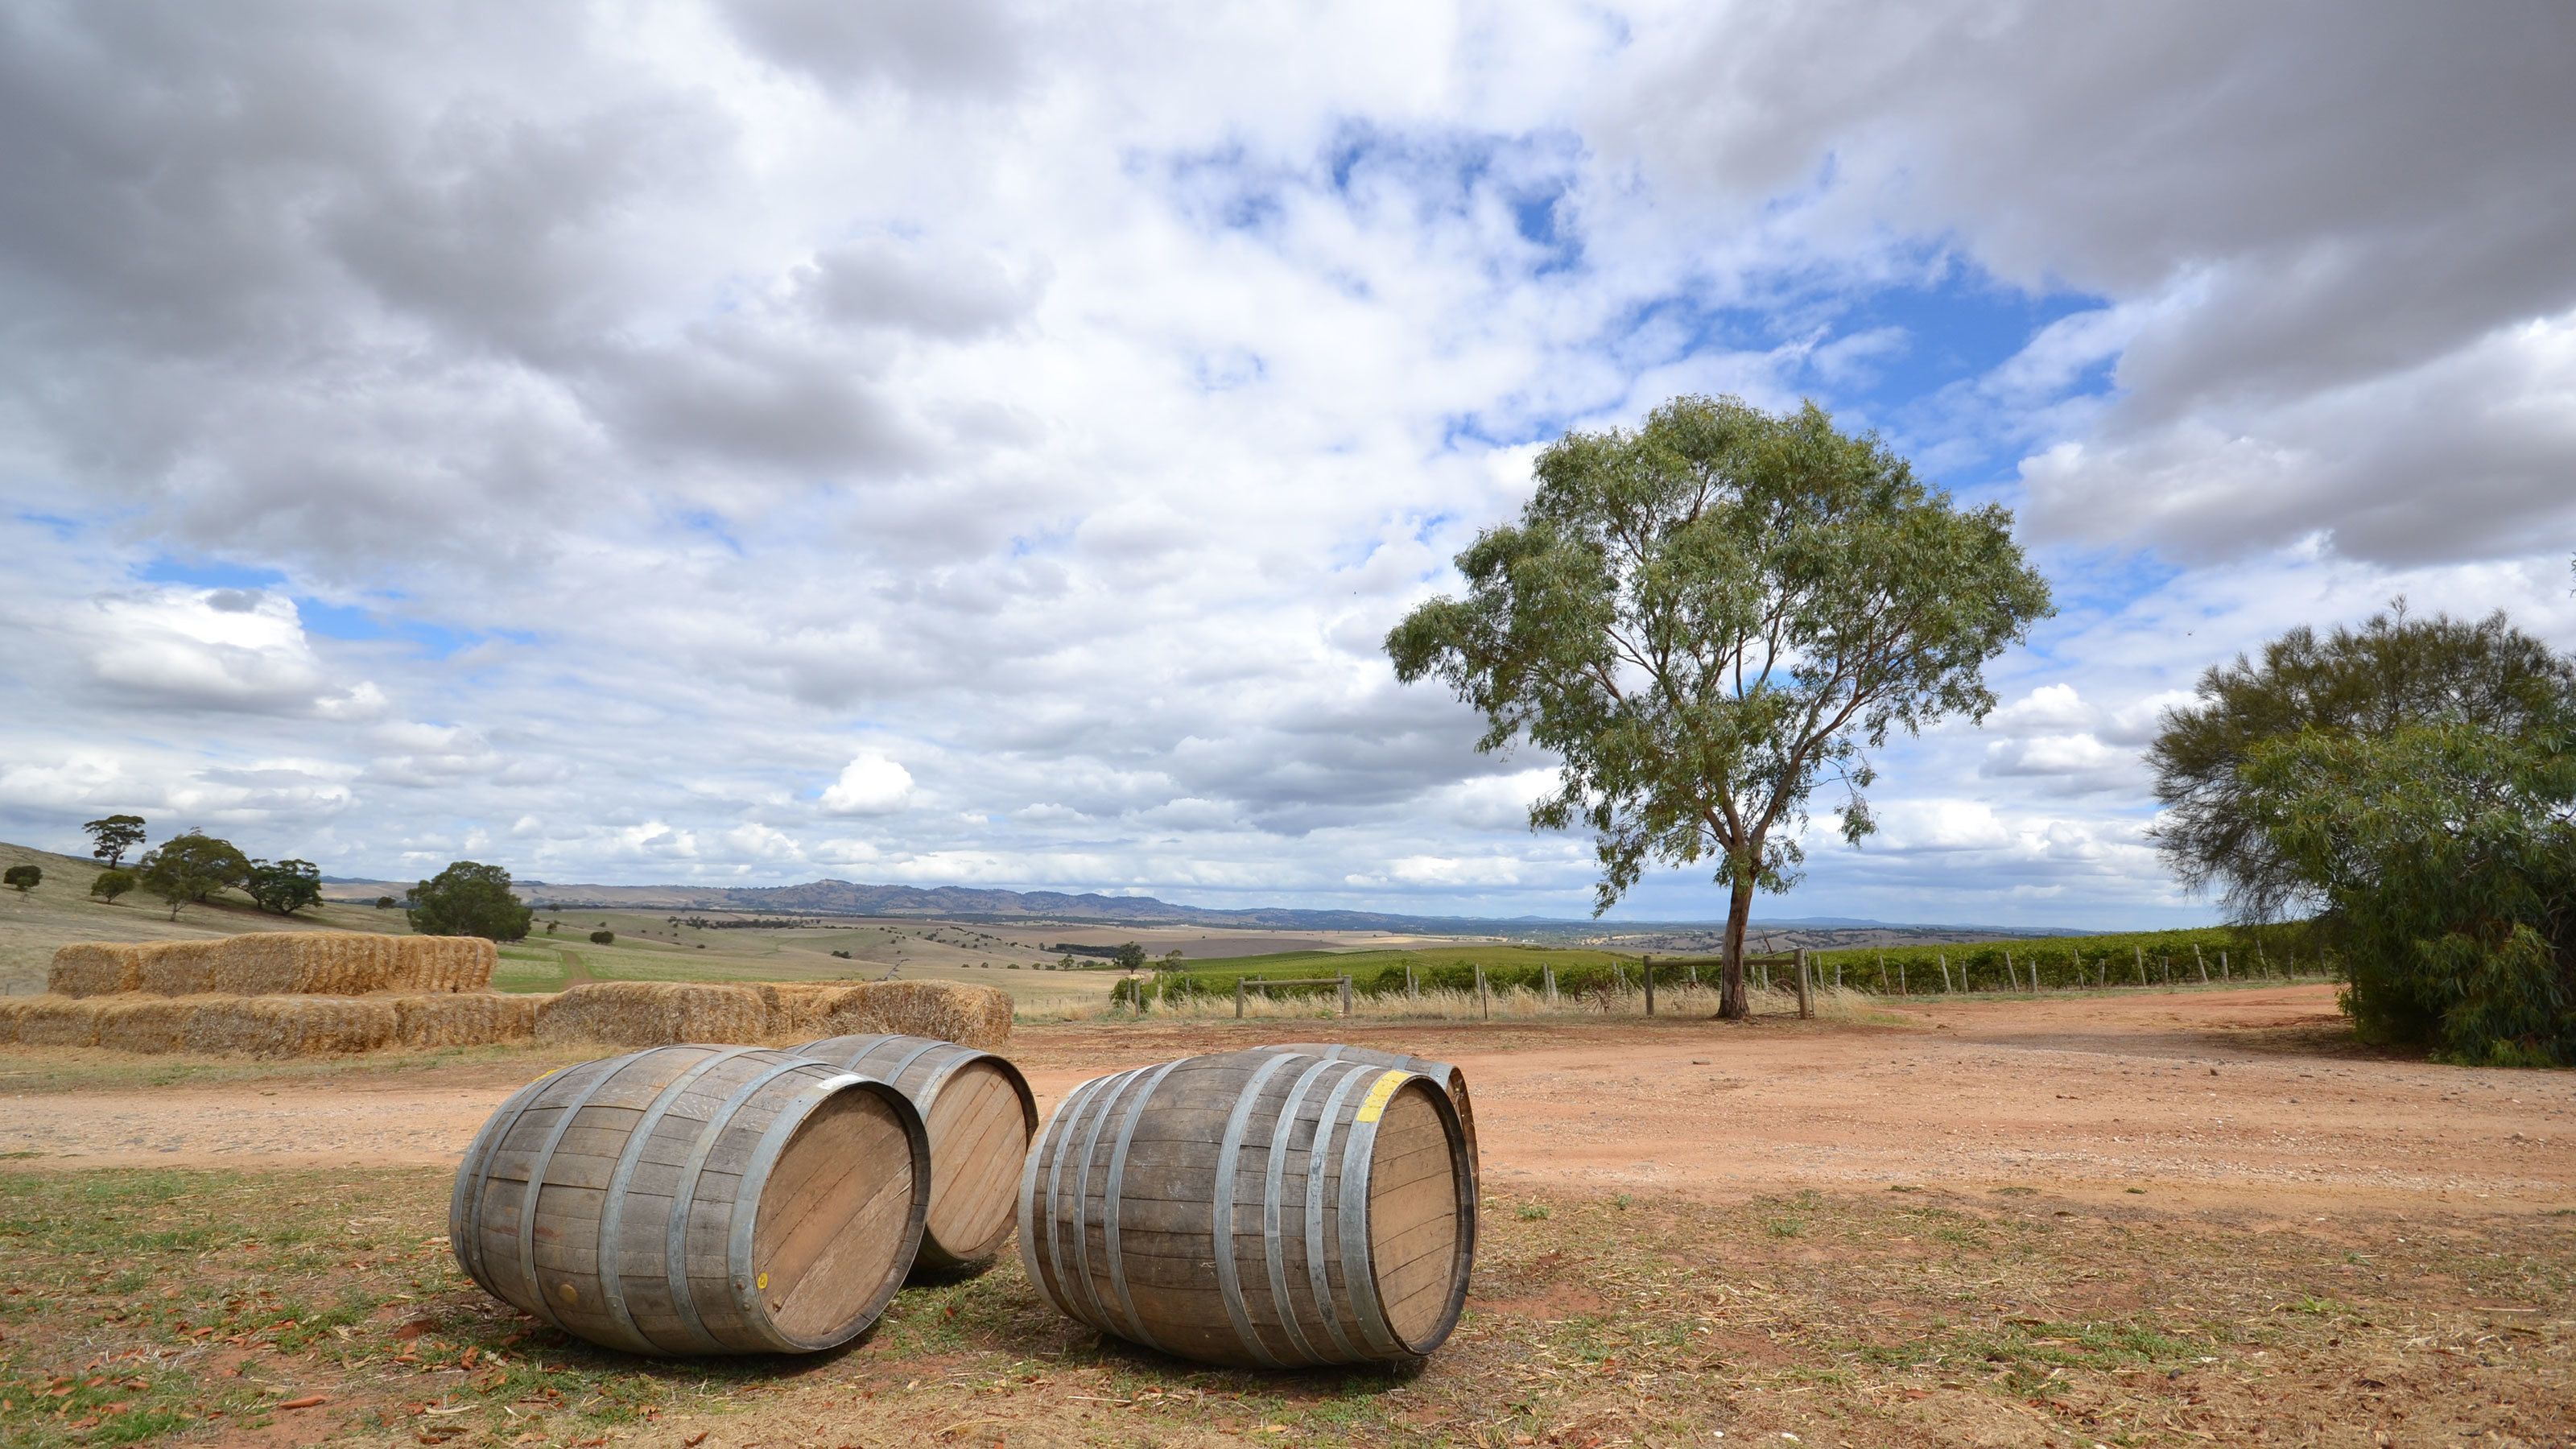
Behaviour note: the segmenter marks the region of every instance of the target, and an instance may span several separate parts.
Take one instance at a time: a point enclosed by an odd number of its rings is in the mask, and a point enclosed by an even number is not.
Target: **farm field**
[[[790,1364],[641,1364],[543,1334],[464,1283],[443,1246],[447,1176],[467,1137],[510,1088],[573,1054],[527,1047],[333,1063],[264,1064],[1,1050],[0,1423],[14,1445],[112,1443],[169,1434],[236,1442],[770,1444],[1154,1443],[1641,1444],[1843,1444],[2564,1443],[2576,1401],[2576,1084],[2565,1075],[2437,1067],[2353,1048],[2323,986],[1909,1003],[1887,1024],[1606,1020],[1478,1024],[1078,1022],[1023,1027],[1012,1046],[1047,1106],[1088,1075],[1194,1050],[1329,1034],[1448,1056],[1472,1075],[1487,1170],[1483,1250],[1460,1334],[1416,1377],[1330,1372],[1282,1378],[1194,1368],[1100,1341],[1039,1306],[1010,1262],[969,1283],[908,1289],[876,1333],[851,1351]]]

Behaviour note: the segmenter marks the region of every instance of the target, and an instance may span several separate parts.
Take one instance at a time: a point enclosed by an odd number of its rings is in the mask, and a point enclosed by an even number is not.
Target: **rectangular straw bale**
[[[99,1004],[96,1045],[133,1052],[159,1054],[184,1050],[189,1023],[209,999],[200,997],[169,998],[144,995]]]
[[[775,1040],[805,1039],[817,1035],[822,1024],[860,989],[855,985],[836,983],[783,983],[757,985],[753,989],[761,996],[768,1015],[768,1034]]]
[[[768,1008],[759,992],[743,986],[694,983],[606,982],[576,985],[540,1006],[535,1036],[545,1042],[597,1042],[636,1047],[690,1042],[760,1043],[771,1039]]]
[[[311,996],[263,996],[209,1000],[189,1019],[184,1040],[189,1051],[272,1057],[335,1055],[375,1050],[393,1042],[398,1016],[390,1000]]]
[[[140,990],[141,951],[136,944],[83,942],[64,945],[55,951],[48,971],[48,991],[53,994],[82,997]]]
[[[478,992],[488,990],[497,962],[497,947],[492,941],[478,937],[440,937],[386,937],[395,962],[388,977],[388,989],[417,993],[444,992]]]
[[[249,996],[292,993],[314,989],[305,984],[310,952],[303,947],[311,938],[307,933],[256,932],[214,943],[206,979],[210,990],[230,995]]]
[[[396,1038],[401,1045],[412,1047],[483,1045],[504,1041],[528,1039],[533,1035],[541,997],[487,993],[438,993],[397,997],[392,1002],[397,1015]]]
[[[979,1049],[994,1049],[1007,1040],[1013,1019],[1010,994],[994,987],[930,981],[860,983],[819,1024],[819,1035],[889,1032],[943,1039]]]
[[[93,1046],[97,1044],[101,1001],[95,998],[77,998],[49,995],[16,999],[8,1003],[15,1020],[15,1044],[26,1046]]]
[[[226,940],[192,940],[144,944],[136,948],[140,957],[139,990],[165,996],[201,995],[213,990],[214,966],[230,942]]]

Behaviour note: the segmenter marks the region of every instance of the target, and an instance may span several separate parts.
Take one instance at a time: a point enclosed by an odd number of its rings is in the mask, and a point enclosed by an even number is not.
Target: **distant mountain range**
[[[521,880],[516,883],[522,897],[543,907],[723,911],[766,915],[857,916],[994,922],[1045,921],[1071,924],[1158,925],[1300,931],[1369,931],[1429,935],[1558,934],[1571,931],[1602,935],[1662,930],[1708,931],[1716,922],[1597,921],[1529,916],[1501,919],[1282,908],[1216,909],[1169,903],[1155,897],[978,888],[875,885],[827,879],[779,887],[609,886]],[[1855,918],[1821,917],[1762,921],[1767,928],[1818,931],[1897,931],[1915,929]],[[325,894],[335,900],[370,901],[382,894],[400,895],[406,887],[398,883],[324,877]],[[1947,927],[1946,932],[1973,930],[1989,935],[2075,934],[2044,930]]]

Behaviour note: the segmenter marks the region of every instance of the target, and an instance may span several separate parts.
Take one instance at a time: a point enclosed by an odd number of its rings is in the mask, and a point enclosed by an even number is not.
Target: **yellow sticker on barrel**
[[[757,1289],[765,1291],[769,1280],[769,1276],[765,1271],[757,1276],[756,1285]]]
[[[1388,1102],[1395,1091],[1412,1073],[1401,1069],[1390,1069],[1380,1077],[1363,1100],[1355,1119],[1356,1123],[1374,1123],[1380,1119]]]

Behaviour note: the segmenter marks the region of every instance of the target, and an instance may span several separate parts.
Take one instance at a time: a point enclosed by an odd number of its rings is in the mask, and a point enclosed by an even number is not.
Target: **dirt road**
[[[1489,1184],[1504,1195],[1517,1187],[1679,1193],[1718,1201],[1806,1186],[2043,1184],[2060,1193],[2118,1195],[2145,1188],[2163,1203],[2292,1211],[2444,1201],[2492,1209],[2576,1202],[2576,1075],[2442,1067],[2363,1054],[2343,1039],[2328,987],[1919,1005],[1898,1025],[1562,1020],[1467,1026],[1355,1024],[1338,1037],[1454,1059],[1471,1074]],[[452,1163],[491,1108],[534,1069],[513,1063],[388,1072],[355,1063],[347,1072],[214,1086],[31,1092],[0,1102],[0,1150],[51,1165],[185,1166],[440,1165]],[[1024,1028],[1012,1046],[1048,1106],[1078,1080],[1186,1052],[1311,1036],[1332,1024],[1269,1021],[1236,1026],[1088,1025]]]

